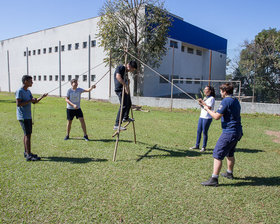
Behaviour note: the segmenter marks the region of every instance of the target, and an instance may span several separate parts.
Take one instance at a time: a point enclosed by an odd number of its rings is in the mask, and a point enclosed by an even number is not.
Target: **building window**
[[[65,81],[65,75],[62,75],[61,79],[63,80],[61,81]]]
[[[49,53],[52,53],[52,47],[49,47]]]
[[[31,56],[31,51],[28,51],[28,55]]]
[[[179,76],[177,75],[173,75],[173,81],[173,83],[178,83]],[[176,80],[174,80],[174,79],[178,79]]]
[[[68,75],[68,81],[71,81],[72,77],[71,75]]]
[[[47,81],[47,77],[48,76],[44,75],[44,81]]]
[[[182,44],[181,49],[181,51],[184,52],[185,50],[185,48]]]
[[[69,52],[72,48],[72,44],[68,44],[68,50]]]
[[[59,77],[58,75],[55,75],[55,81],[58,81]]]
[[[33,50],[33,55],[36,55],[36,50]]]
[[[96,45],[96,40],[92,40],[91,43],[91,47],[95,47]]]
[[[162,75],[164,78],[160,77],[160,83],[169,83],[165,79],[169,80],[169,75]],[[165,79],[164,79],[165,78]]]
[[[26,56],[26,51],[24,51],[24,56]]]
[[[87,75],[83,75],[83,81],[87,81]]]
[[[87,42],[83,42],[83,48],[87,48]]]
[[[76,50],[79,49],[79,43],[75,43],[75,48]]]
[[[170,43],[170,47],[174,48],[172,47],[177,48],[178,48],[178,42],[174,41],[171,40]]]
[[[202,51],[200,50],[196,50],[196,54],[200,56],[202,56]]]
[[[39,54],[40,56],[41,51],[39,48],[37,51],[38,56]]]
[[[52,75],[49,76],[49,81],[52,81]]]
[[[55,52],[58,52],[58,46],[55,46]]]
[[[193,83],[198,84],[200,84],[200,81],[196,81],[201,79],[197,78],[195,78],[195,82]]]
[[[65,45],[62,45],[61,47],[61,51],[65,51]]]
[[[187,78],[186,81],[187,84],[192,84],[192,79],[191,78]]]
[[[184,79],[182,76],[180,79],[180,84],[183,84],[184,82],[183,78]]]
[[[75,79],[78,80],[79,80],[79,75],[75,75]]]
[[[193,54],[194,53],[194,49],[189,47],[188,46],[187,51],[188,53]]]
[[[96,75],[91,75],[91,81],[94,82],[96,77]]]
[[[33,76],[33,80],[36,81],[36,76]]]
[[[46,48],[43,48],[43,54],[46,54]]]
[[[41,76],[39,75],[38,77],[38,81],[41,81]]]

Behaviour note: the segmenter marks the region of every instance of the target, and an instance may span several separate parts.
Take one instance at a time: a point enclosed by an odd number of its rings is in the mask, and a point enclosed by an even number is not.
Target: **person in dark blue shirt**
[[[229,179],[233,179],[233,170],[235,162],[234,154],[236,146],[238,142],[241,138],[243,134],[241,122],[241,118],[240,114],[241,108],[238,99],[232,96],[233,92],[233,86],[228,83],[220,85],[220,92],[223,99],[217,111],[215,112],[210,110],[207,105],[203,107],[213,118],[217,120],[221,118],[222,132],[221,136],[219,138],[213,151],[214,163],[213,172],[212,176],[209,180],[202,183],[201,184],[205,186],[218,186],[218,179],[219,175],[222,165],[222,161],[226,156],[227,160],[227,169],[226,173],[222,173],[222,177],[223,176]]]
[[[130,61],[126,66],[122,65],[118,66],[116,69],[114,74],[115,92],[119,99],[120,105],[116,119],[115,124],[113,129],[116,130],[118,129],[121,107],[122,95],[122,91],[124,87],[124,99],[123,104],[121,121],[123,122],[127,122],[134,121],[134,119],[130,118],[129,117],[129,111],[131,107],[131,100],[129,92],[129,80],[127,80],[125,76],[125,72],[134,72],[137,68],[137,63],[134,61]],[[127,130],[123,127],[120,127],[120,130]]]
[[[24,156],[26,159],[26,161],[35,161],[40,160],[40,156],[39,158],[36,154],[31,153],[31,143],[32,125],[31,104],[32,103],[34,104],[39,102],[42,99],[48,95],[47,93],[38,98],[38,99],[33,97],[29,89],[27,89],[33,85],[32,77],[28,75],[23,75],[22,80],[23,86],[17,90],[15,96],[16,94],[17,114],[17,119],[19,122],[23,130],[24,134],[23,142],[25,151],[24,152]]]

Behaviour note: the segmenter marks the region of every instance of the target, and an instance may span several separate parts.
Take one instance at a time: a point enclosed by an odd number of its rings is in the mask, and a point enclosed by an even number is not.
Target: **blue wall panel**
[[[227,52],[227,40],[214,34],[195,26],[191,24],[174,17],[172,17],[173,21],[169,31],[169,37],[173,39],[174,39],[194,45],[209,49],[226,54]]]

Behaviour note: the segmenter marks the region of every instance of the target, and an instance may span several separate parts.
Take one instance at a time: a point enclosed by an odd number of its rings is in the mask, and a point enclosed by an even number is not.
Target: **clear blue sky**
[[[280,0],[165,0],[166,9],[172,13],[182,17],[185,21],[225,38],[228,40],[228,56],[232,59],[238,55],[244,40],[253,40],[255,35],[264,29],[273,28],[280,29]],[[3,40],[25,34],[69,23],[97,16],[100,9],[104,1],[102,0],[0,0],[0,40]]]

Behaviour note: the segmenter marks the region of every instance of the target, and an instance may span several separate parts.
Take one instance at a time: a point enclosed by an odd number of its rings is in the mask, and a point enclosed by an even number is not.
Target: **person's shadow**
[[[279,186],[280,184],[280,178],[279,176],[273,177],[252,177],[248,176],[244,178],[234,178],[234,180],[241,180],[240,182],[228,184],[218,184],[221,186]]]
[[[65,157],[41,157],[42,160],[40,161],[51,162],[61,162],[76,163],[83,164],[81,163],[98,162],[104,162],[108,161],[107,159],[91,158],[81,158]]]

